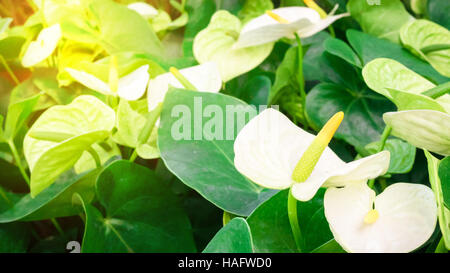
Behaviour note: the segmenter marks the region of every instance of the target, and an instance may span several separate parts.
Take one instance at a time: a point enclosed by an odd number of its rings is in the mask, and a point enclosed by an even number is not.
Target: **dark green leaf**
[[[245,219],[238,217],[234,218],[217,233],[204,250],[203,253],[253,253],[253,245],[249,226]]]
[[[222,209],[237,215],[247,216],[260,204],[276,192],[262,188],[247,179],[236,170],[233,163],[234,157],[233,147],[235,136],[249,118],[255,116],[256,109],[235,98],[220,94],[205,93],[174,89],[168,92],[164,104],[158,136],[158,144],[162,158],[168,168],[184,183],[198,192],[207,199]],[[211,117],[204,116],[203,109],[210,110]],[[237,117],[243,118],[240,125]]]
[[[438,172],[441,183],[442,192],[443,198],[444,203],[447,208],[450,209],[450,157],[446,157],[440,162],[439,166],[439,170]]]

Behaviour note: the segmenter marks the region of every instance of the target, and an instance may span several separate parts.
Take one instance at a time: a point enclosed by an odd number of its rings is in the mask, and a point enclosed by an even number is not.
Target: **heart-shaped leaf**
[[[195,249],[190,222],[183,210],[180,208],[177,200],[162,181],[149,169],[127,161],[116,161],[107,167],[99,176],[96,184],[97,194],[100,202],[105,209],[105,216],[94,206],[82,201],[86,216],[86,224],[82,247],[82,252],[193,252]]]
[[[88,150],[94,143],[105,140],[109,135],[115,123],[115,115],[114,111],[98,99],[92,96],[78,96],[71,104],[64,106],[54,106],[43,113],[30,129],[27,134],[24,141],[24,153],[31,170],[31,179],[30,186],[32,196],[35,196],[44,189],[53,183],[60,174],[69,169],[77,162],[82,155],[84,151]]]
[[[234,166],[234,153],[233,148],[234,140],[238,132],[250,118],[256,116],[256,109],[239,100],[232,97],[220,94],[205,93],[174,89],[167,93],[161,117],[161,123],[158,135],[158,145],[161,152],[161,157],[169,169],[188,186],[194,189],[207,199],[220,208],[231,213],[244,216],[248,215],[260,204],[277,191],[265,189],[248,180],[237,171]]]
[[[194,55],[199,63],[204,63],[210,61],[216,62],[221,73],[222,80],[226,82],[253,69],[264,61],[268,57],[271,52],[273,47],[273,43],[266,44],[247,48],[234,49],[233,46],[238,39],[241,28],[241,22],[237,17],[224,10],[220,10],[213,15],[207,28],[198,33],[194,40],[193,49]]]
[[[203,253],[253,253],[253,246],[252,239],[249,226],[246,220],[242,218],[238,217],[234,218],[228,223],[220,230],[209,243],[204,250]]]
[[[408,173],[412,169],[415,159],[416,151],[415,147],[401,140],[397,139],[388,139],[385,144],[384,150],[390,151],[390,163],[388,173]],[[378,150],[380,144],[379,142],[371,143],[365,147],[368,152],[374,155]]]

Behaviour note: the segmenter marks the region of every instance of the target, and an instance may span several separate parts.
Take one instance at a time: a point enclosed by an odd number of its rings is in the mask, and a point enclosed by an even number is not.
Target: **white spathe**
[[[430,238],[434,231],[437,219],[437,206],[433,191],[426,185],[406,183],[396,183],[386,188],[380,195],[376,196],[375,192],[364,183],[360,183],[340,188],[328,188],[325,194],[324,203],[325,215],[335,239],[347,252],[378,253],[387,253],[410,252],[418,248]],[[379,217],[372,223],[364,223],[364,217],[373,209],[377,210]]]
[[[317,11],[313,9],[305,7],[285,7],[272,10],[273,13],[288,21],[288,23],[281,23],[268,15],[264,14],[248,22],[242,29],[238,40],[234,46],[235,49],[249,47],[274,42],[284,37],[292,39],[296,38],[293,34],[297,33],[300,38],[307,38],[323,30],[337,20],[350,14],[347,13],[336,15],[333,15],[338,6],[336,5],[332,12],[327,17],[322,19]]]
[[[136,3],[132,3],[127,6],[130,9],[135,11],[139,14],[144,18],[146,19],[150,19],[158,15],[158,10],[153,7],[153,6],[143,2],[134,2]]]
[[[315,136],[299,128],[280,112],[273,109],[267,109],[251,120],[239,133],[234,144],[235,157],[234,162],[236,169],[242,174],[260,186],[273,189],[285,189],[291,187],[293,196],[300,201],[307,201],[313,198],[319,187],[338,186],[343,186],[348,184],[365,182],[369,179],[375,178],[385,173],[389,168],[390,155],[388,151],[384,151],[346,164],[327,146],[306,182],[298,183],[291,178],[296,165],[305,151],[314,140]]]
[[[49,27],[43,29],[39,34],[36,41],[31,42],[24,55],[22,59],[22,65],[25,67],[30,67],[35,65],[43,61],[49,57],[53,53],[57,46],[62,36],[61,28],[59,24],[56,24]]]
[[[215,93],[219,92],[222,86],[222,81],[219,70],[215,62],[207,62],[200,65],[195,66],[179,70],[179,71],[198,91]],[[170,86],[177,88],[184,88],[183,86],[176,78],[171,72],[159,75],[149,82],[147,93],[148,101],[148,108],[150,112],[157,107],[159,103],[163,103],[165,95],[168,91]]]
[[[137,100],[143,96],[146,90],[149,80],[150,76],[148,72],[149,65],[144,65],[135,70],[127,75],[122,77],[118,81],[118,86],[117,93],[113,92],[108,84],[95,76],[86,72],[77,70],[70,68],[66,68],[66,70],[71,76],[74,79],[78,82],[91,89],[106,95],[118,96],[122,98],[130,101]]]

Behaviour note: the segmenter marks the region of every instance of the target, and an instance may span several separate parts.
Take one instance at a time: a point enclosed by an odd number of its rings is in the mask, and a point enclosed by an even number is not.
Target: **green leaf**
[[[416,148],[405,142],[401,140],[397,139],[388,139],[383,150],[386,150],[390,152],[390,163],[388,173],[408,173],[412,169],[415,159],[416,152]],[[373,142],[366,146],[366,150],[372,154],[375,154],[378,150],[380,143],[378,142]]]
[[[16,194],[16,198],[12,207],[4,212],[0,213],[0,223],[7,223],[20,220],[27,221],[31,221],[47,219],[58,217],[71,216],[80,213],[80,208],[72,204],[71,196],[76,192],[80,193],[86,200],[91,201],[94,196],[93,186],[97,173],[93,172],[86,174],[76,175],[71,169],[59,177],[57,181],[47,188],[34,198],[29,194],[24,195]]]
[[[447,28],[448,29],[450,29],[450,17],[447,15],[450,14],[450,2],[446,0],[427,0],[427,8],[429,19]]]
[[[366,84],[373,90],[385,96],[394,102],[400,110],[429,109],[440,111],[450,110],[450,95],[447,94],[435,100],[420,94],[435,87],[433,83],[396,61],[391,59],[382,58],[378,58],[371,61],[364,66],[362,73]]]
[[[233,93],[233,97],[234,96],[241,99],[247,103],[254,106],[258,107],[261,105],[266,105],[268,100],[269,93],[271,89],[271,82],[270,78],[264,75],[259,75],[249,79],[242,88],[239,88],[236,93]]]
[[[246,0],[244,5],[238,15],[244,25],[252,19],[257,17],[265,13],[266,10],[270,10],[274,9],[274,6],[271,0]]]
[[[276,70],[276,74],[275,81],[270,91],[269,100],[269,104],[277,104],[282,96],[295,94],[299,95],[299,85],[298,58],[298,47],[290,47],[286,52],[284,56],[283,60]]]
[[[347,38],[355,51],[360,57],[364,65],[377,58],[387,58],[395,60],[436,84],[446,83],[449,79],[440,74],[426,62],[418,58],[401,46],[383,39],[380,39],[356,30],[350,29],[346,33]]]
[[[253,246],[250,228],[247,222],[244,218],[236,217],[238,218],[234,218],[219,231],[209,243],[203,251],[203,253],[253,253]]]
[[[447,158],[442,159],[439,165],[439,170],[438,172],[441,183],[442,193],[443,197],[443,201],[448,210],[449,208],[450,210],[450,157],[445,157]]]
[[[74,166],[84,152],[93,144],[104,140],[108,137],[115,123],[115,114],[113,110],[95,97],[86,95],[77,97],[71,104],[63,106],[54,106],[43,113],[30,129],[25,137],[24,144],[24,153],[31,170],[31,179],[30,186],[32,196],[35,196],[44,189],[53,183],[60,174]]]
[[[413,145],[420,148],[444,155],[450,155],[450,115],[442,112],[430,110],[406,110],[408,111],[393,112],[387,113],[382,116],[386,124],[392,127],[392,135],[399,137]]]
[[[271,52],[274,44],[270,43],[258,46],[238,49],[233,49],[233,45],[238,39],[241,28],[241,22],[237,17],[224,10],[220,10],[213,15],[207,28],[198,33],[194,40],[193,48],[194,56],[200,64],[209,61],[213,61],[217,63],[221,74],[222,80],[226,82],[253,69],[263,62],[267,58]]]
[[[347,4],[347,9],[355,20],[360,24],[364,32],[380,38],[385,38],[393,42],[398,43],[400,42],[399,37],[399,30],[404,24],[414,19],[406,10],[403,4],[400,0],[380,0],[380,4],[371,5],[369,1],[351,0]]]
[[[351,90],[340,85],[328,83],[322,83],[317,85],[308,93],[306,103],[306,109],[309,119],[319,128],[323,127],[330,117],[334,114],[340,111],[344,111],[345,117],[338,130],[335,136],[359,148],[364,148],[367,144],[378,140],[385,126],[382,117],[383,113],[395,110],[394,105],[390,104],[388,100],[379,95],[373,93],[366,87]]]
[[[341,40],[335,38],[331,38],[326,40],[324,44],[325,50],[329,53],[341,58],[351,64],[359,68],[363,68],[362,67],[361,61],[358,56],[353,50],[350,46]]]
[[[13,20],[12,18],[0,18],[0,35],[2,35],[9,27]]]
[[[445,243],[446,248],[450,250],[450,211],[445,205],[444,201],[442,185],[438,174],[439,168],[439,160],[433,156],[427,151],[425,149],[425,155],[427,159],[428,163],[429,180],[435,195],[438,207],[438,214],[439,224],[443,239]]]
[[[416,20],[402,27],[400,34],[401,40],[405,47],[409,49],[413,53],[430,63],[438,72],[447,77],[450,77],[450,31],[444,27],[430,21],[423,19],[419,20]],[[425,52],[424,48],[442,44],[447,45],[447,49]]]
[[[293,236],[287,212],[288,190],[285,190],[278,193],[262,204],[253,212],[247,220],[251,230],[255,252],[260,253],[296,252],[297,248]],[[309,252],[324,244],[333,238],[328,223],[325,218],[323,207],[323,198],[325,190],[321,189],[312,200],[305,202],[297,202],[298,217],[299,223],[303,238],[304,252]]]
[[[265,189],[248,180],[237,171],[234,166],[234,153],[233,148],[234,140],[238,132],[250,118],[256,116],[256,109],[235,98],[225,95],[173,89],[169,91],[165,98],[161,119],[161,123],[158,133],[158,145],[161,152],[161,156],[169,170],[177,176],[184,183],[195,190],[212,203],[224,210],[237,215],[247,216],[260,204],[277,191]]]
[[[82,247],[82,252],[109,252],[195,252],[195,247],[189,220],[175,198],[170,192],[165,184],[149,169],[127,161],[116,161],[107,167],[99,176],[96,185],[97,195],[101,204],[105,209],[107,215],[104,215],[94,206],[82,201],[86,216],[86,224]]]
[[[131,101],[121,100],[118,107],[117,112],[116,126],[117,130],[113,136],[114,141],[122,145],[134,148],[136,148],[139,156],[146,159],[159,158],[159,151],[157,147],[157,129],[155,126],[148,137],[143,141],[140,141],[139,137],[145,126],[148,118],[151,118],[152,112],[148,113],[148,105],[147,100]]]
[[[11,104],[8,108],[8,113],[5,124],[5,128],[3,136],[6,140],[12,141],[15,137],[17,133],[22,127],[25,123],[27,119],[32,112],[40,97],[40,95],[36,95],[26,99],[22,101]]]
[[[184,34],[184,38],[182,46],[183,48],[184,57],[191,58],[193,62],[191,66],[195,64],[196,62],[194,58],[193,47],[194,38],[198,32],[207,27],[210,19],[216,10],[216,5],[214,0],[186,0],[186,10],[189,15],[189,20],[185,28]]]
[[[30,237],[29,227],[26,223],[22,223],[16,222],[17,223],[0,224],[0,238],[1,242],[0,247],[0,253],[24,253],[27,251],[28,245],[30,241]],[[0,213],[5,211],[9,209],[16,196],[13,194],[4,191],[0,185]]]
[[[12,60],[18,57],[19,57],[20,52],[22,47],[26,40],[22,37],[14,36],[10,36],[3,39],[0,39],[0,55],[1,55],[7,60]]]
[[[109,0],[94,0],[90,1],[89,9],[92,13],[95,19],[98,30],[96,34],[102,45],[110,54],[127,51],[152,54],[158,56],[164,55],[161,43],[149,24],[140,15],[124,6]]]

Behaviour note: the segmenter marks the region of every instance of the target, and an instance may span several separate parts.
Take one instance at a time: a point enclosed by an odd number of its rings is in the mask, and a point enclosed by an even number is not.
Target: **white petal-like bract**
[[[376,177],[385,173],[389,166],[389,152],[385,151],[347,164],[339,158],[328,146],[321,156],[310,176],[305,182],[299,183],[292,179],[293,172],[302,155],[314,140],[315,136],[299,128],[281,113],[273,109],[267,109],[251,120],[239,133],[234,144],[234,150],[235,154],[234,163],[237,170],[252,181],[261,186],[274,189],[285,189],[292,186],[292,193],[297,200],[308,201],[313,197],[319,188],[326,185],[333,186],[341,186],[356,182],[363,182]]]
[[[143,2],[134,2],[136,3],[132,3],[127,6],[130,9],[135,11],[140,14],[140,15],[146,19],[148,19],[152,18],[157,15],[158,15],[158,10],[153,7],[153,6]]]
[[[198,91],[205,92],[211,92],[216,93],[220,91],[222,84],[221,75],[215,62],[207,62],[200,65],[195,66],[183,69],[179,71]],[[150,80],[147,93],[148,99],[149,111],[153,110],[159,103],[163,102],[165,96],[170,86],[177,88],[183,88],[183,85],[177,80],[173,74],[169,72],[158,76],[154,79]]]
[[[53,53],[57,46],[62,36],[61,28],[59,24],[56,24],[49,27],[43,29],[39,34],[36,41],[31,42],[24,55],[22,59],[22,65],[25,67],[30,67],[35,65],[43,61],[49,57]]]
[[[368,187],[366,183],[360,183],[340,188],[329,188],[326,192],[324,199],[325,214],[336,241],[348,252],[361,252],[366,253],[371,252],[382,253],[410,252],[418,248],[428,240],[434,231],[437,219],[437,206],[433,191],[429,187],[420,184],[398,183],[389,186],[379,195],[375,198],[375,192]],[[364,218],[373,208],[378,212],[378,218],[372,223],[365,223]]]

